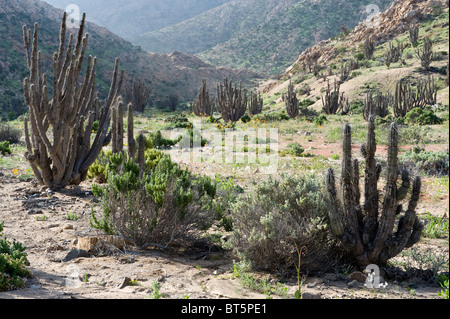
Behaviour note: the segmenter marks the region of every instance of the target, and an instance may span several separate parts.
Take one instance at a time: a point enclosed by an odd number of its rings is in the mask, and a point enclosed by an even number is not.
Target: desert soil
[[[61,192],[51,193],[36,184],[33,179],[25,180],[18,179],[10,172],[3,170],[0,174],[0,222],[4,220],[4,234],[9,240],[22,242],[27,248],[30,270],[34,276],[26,281],[26,288],[12,291],[0,292],[0,299],[137,299],[152,298],[152,283],[158,280],[163,298],[178,299],[188,297],[192,299],[263,299],[267,296],[243,286],[238,279],[233,278],[233,260],[239,260],[230,253],[199,246],[180,251],[155,249],[140,251],[129,245],[103,245],[102,253],[94,250],[86,255],[73,255],[83,238],[105,238],[89,226],[89,217],[94,198],[90,191],[90,183],[86,182],[79,186],[69,187]],[[303,287],[304,297],[325,299],[334,298],[351,299],[355,298],[398,299],[414,298],[421,299],[439,298],[436,292],[440,290],[435,284],[420,284],[412,291],[403,283],[391,281],[385,289],[371,289],[364,287],[364,283],[352,280],[345,274],[326,273],[320,276],[307,277]],[[292,278],[283,284],[288,288],[288,297],[292,299],[296,288],[297,278]],[[266,273],[253,273],[256,278],[270,278],[276,283],[276,277]],[[74,221],[68,218],[69,213],[80,218]],[[420,245],[430,246],[430,241],[424,241]],[[448,247],[440,246],[435,249],[446,249],[448,254]],[[129,280],[137,281],[138,285],[132,285]],[[272,294],[273,299],[281,297]]]

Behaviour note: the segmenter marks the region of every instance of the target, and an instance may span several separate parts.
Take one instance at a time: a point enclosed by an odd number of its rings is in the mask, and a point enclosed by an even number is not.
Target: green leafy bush
[[[287,115],[285,110],[280,110],[282,111],[277,111],[269,113],[269,112],[262,113],[257,115],[253,116],[253,119],[259,119],[260,121],[273,122],[278,121],[289,120],[290,119],[289,115]]]
[[[288,150],[285,152],[290,155],[298,157],[302,155],[304,151],[304,148],[298,143],[292,143],[288,144]]]
[[[21,130],[17,128],[13,128],[9,123],[0,121],[0,141],[7,141],[12,144],[18,143],[20,141],[22,134],[22,130]]]
[[[436,115],[432,110],[427,108],[425,109],[418,108],[414,108],[408,112],[405,116],[404,119],[406,123],[422,125],[431,125],[442,124],[443,120]]]
[[[133,241],[138,247],[145,247],[149,245],[158,245],[167,246],[175,241],[209,228],[214,220],[213,206],[212,202],[215,196],[216,187],[210,178],[192,176],[187,170],[183,170],[167,156],[156,150],[148,150],[145,154],[145,170],[141,173],[138,165],[124,156],[122,164],[118,170],[108,170],[107,184],[103,186],[93,184],[92,189],[94,195],[100,197],[102,208],[100,216],[92,210],[90,221],[91,226],[108,234],[118,234]]]
[[[442,238],[447,237],[448,239],[449,233],[449,219],[445,218],[433,216],[428,211],[425,218],[425,227],[423,232],[424,236],[424,237],[431,238]]]
[[[300,247],[305,246],[307,250],[306,256],[302,256],[302,269],[309,272],[324,271],[336,265],[338,252],[327,228],[327,203],[322,179],[313,174],[307,174],[300,176],[293,175],[287,176],[283,175],[279,181],[271,177],[265,181],[254,182],[254,187],[247,194],[242,194],[232,206],[233,214],[233,227],[234,231],[233,244],[238,253],[251,262],[254,268],[280,272],[295,271],[297,266],[294,260],[298,260],[296,246]]]
[[[168,138],[163,138],[160,130],[157,131],[157,132],[149,134],[148,142],[146,143],[151,143],[151,146],[158,149],[162,149],[170,147],[175,145],[180,141],[182,137],[181,136],[176,139],[173,140]]]
[[[328,122],[328,120],[326,116],[322,114],[323,115],[321,115],[314,119],[314,124],[321,127],[322,126],[326,123]]]
[[[435,152],[427,151],[423,148],[419,147],[415,147],[404,154],[402,154],[399,158],[405,166],[414,167],[418,169],[426,174],[431,175],[449,175],[449,154],[448,149],[446,152],[442,151]]]
[[[247,123],[251,121],[251,117],[250,116],[246,114],[247,115],[244,115],[241,119],[241,120],[243,123]]]
[[[0,291],[7,291],[22,288],[24,287],[24,278],[31,277],[31,273],[25,266],[29,265],[27,258],[27,253],[25,253],[26,248],[19,242],[14,241],[13,243],[9,242],[6,237],[4,239],[2,234],[3,230],[4,222],[0,223]]]
[[[4,142],[0,142],[0,153],[3,155],[7,154],[11,154],[10,145],[11,144],[7,141],[2,141]]]

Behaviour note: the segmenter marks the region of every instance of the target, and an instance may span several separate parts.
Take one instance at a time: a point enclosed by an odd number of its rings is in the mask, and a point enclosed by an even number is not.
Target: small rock
[[[336,275],[332,273],[326,273],[324,277],[325,280],[334,281],[338,280],[337,279]]]
[[[34,215],[43,214],[43,211],[38,209],[30,209],[32,210],[28,211],[28,215]]]
[[[90,256],[88,252],[84,250],[80,249],[72,249],[66,256],[66,257],[62,259],[63,262],[67,262],[74,259],[82,257],[86,257],[89,258]]]
[[[128,277],[123,277],[121,281],[117,287],[118,289],[122,289],[127,286],[131,283],[131,279]]]
[[[349,288],[352,288],[357,286],[358,285],[358,281],[356,280],[352,280],[354,281],[351,281],[347,284]]]
[[[74,228],[72,224],[67,224],[63,226],[64,231],[65,230],[69,230]]]
[[[305,292],[303,293],[302,294],[302,299],[322,299],[321,297],[321,293],[315,293]]]
[[[364,283],[366,282],[367,276],[363,274],[363,273],[359,271],[355,271],[348,276],[348,280],[350,281],[354,281],[356,280],[357,282]]]

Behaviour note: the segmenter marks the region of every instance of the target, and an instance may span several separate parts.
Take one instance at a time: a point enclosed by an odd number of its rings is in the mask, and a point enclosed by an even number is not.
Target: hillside
[[[448,59],[449,32],[448,15],[448,4],[443,0],[439,1],[425,0],[414,1],[408,0],[396,0],[389,9],[379,15],[375,27],[369,27],[364,22],[355,27],[353,31],[346,35],[325,40],[314,46],[307,48],[287,70],[275,81],[271,81],[261,88],[266,98],[271,100],[274,108],[284,108],[284,104],[281,100],[281,94],[285,92],[290,81],[294,82],[294,87],[299,93],[299,101],[310,99],[313,103],[311,107],[319,111],[322,107],[321,99],[328,83],[321,76],[317,77],[302,68],[308,59],[320,66],[322,75],[332,84],[335,79],[339,80],[340,67],[362,53],[366,36],[373,36],[375,41],[374,57],[370,60],[362,59],[359,65],[341,85],[340,89],[349,99],[351,105],[361,104],[368,91],[380,90],[385,93],[394,94],[396,82],[402,79],[407,79],[415,85],[419,79],[431,76],[435,78],[438,90],[437,95],[437,102],[448,106],[448,86],[445,85],[446,67]],[[420,61],[416,54],[416,49],[411,46],[409,39],[409,28],[411,24],[419,24],[419,47],[423,46],[423,39],[427,36],[433,40],[433,46],[434,58],[429,71],[425,71],[421,66]],[[392,64],[388,68],[385,64],[385,53],[390,43],[396,43],[401,41],[405,46],[401,61]]]
[[[244,0],[240,1],[232,1],[188,20],[166,28],[141,35],[133,40],[137,44],[147,51],[160,52],[169,52],[177,50],[195,54],[211,64],[218,65],[247,68],[266,74],[276,75],[283,72],[285,68],[292,64],[303,50],[319,41],[329,38],[338,34],[344,24],[348,28],[352,28],[360,21],[367,17],[366,8],[367,3],[354,0],[342,0],[338,2],[329,0],[314,1],[308,0],[284,0],[280,1],[270,0]],[[389,0],[377,0],[369,3],[378,5],[379,10],[383,10],[393,1]]]
[[[87,53],[98,58],[97,71],[97,86],[101,97],[108,88],[116,56],[120,61],[120,67],[124,69],[128,77],[137,76],[152,84],[153,90],[152,101],[163,103],[169,95],[174,93],[178,95],[180,101],[189,100],[194,98],[203,78],[207,79],[211,88],[225,77],[243,81],[248,85],[252,85],[250,80],[258,76],[254,72],[215,67],[201,61],[193,56],[179,53],[167,54],[150,54],[135,47],[129,42],[117,36],[106,29],[89,22],[85,29],[90,35]],[[44,2],[35,0],[0,0],[0,102],[0,116],[9,118],[13,118],[21,114],[26,110],[22,95],[22,81],[27,75],[25,55],[23,47],[22,25],[32,28],[35,21],[40,25],[39,47],[42,51],[45,69],[50,70],[51,55],[57,50],[60,22],[62,11],[54,8]]]
[[[148,32],[160,29],[183,21],[231,0],[133,0],[129,1],[113,0],[79,0],[75,2],[72,0],[44,0],[48,3],[60,9],[65,9],[68,4],[76,3],[80,8],[80,10],[86,12],[88,16],[88,20],[105,27],[114,33],[128,40],[135,36]]]

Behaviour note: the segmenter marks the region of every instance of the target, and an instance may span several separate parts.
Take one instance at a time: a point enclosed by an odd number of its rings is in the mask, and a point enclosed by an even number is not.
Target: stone
[[[323,299],[321,298],[322,294],[320,293],[315,293],[307,292],[303,292],[302,295],[302,299]]]
[[[106,235],[102,236],[78,237],[75,247],[78,249],[82,249],[87,251],[92,254],[113,252],[119,250],[124,250],[127,245],[132,245],[132,243],[128,242],[124,239],[118,236],[109,236]]]
[[[77,258],[84,257],[89,258],[90,256],[88,252],[84,250],[80,249],[72,249],[66,256],[66,257],[62,259],[63,262],[67,262]]]
[[[131,281],[131,279],[130,278],[125,276],[125,277],[122,278],[120,283],[119,283],[117,287],[118,289],[122,289],[129,285],[130,285]]]
[[[347,284],[349,288],[352,288],[358,286],[358,282],[357,280],[353,280],[351,281]]]
[[[367,276],[361,272],[359,271],[355,271],[348,276],[348,280],[351,281],[352,281],[356,280],[357,282],[364,283],[366,282]]]

